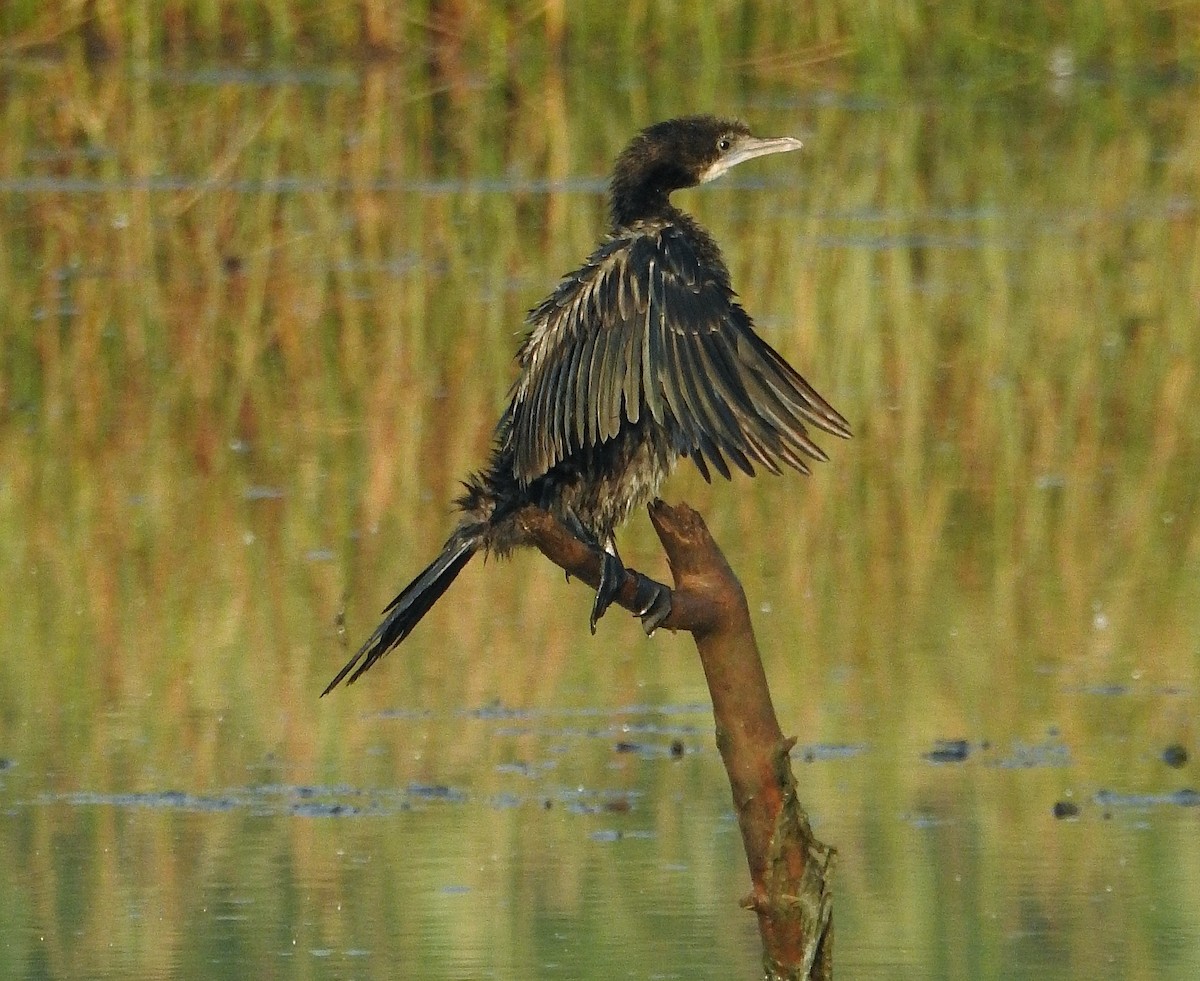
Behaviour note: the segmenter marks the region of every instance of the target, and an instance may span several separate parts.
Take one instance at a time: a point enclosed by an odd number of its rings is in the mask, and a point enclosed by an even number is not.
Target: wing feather
[[[694,431],[715,467],[728,479],[730,474],[721,454],[722,449],[733,458],[736,465],[750,476],[755,472],[736,443],[740,442],[741,432],[735,420],[731,418],[727,421],[718,408],[705,381],[697,379],[697,366],[694,360],[700,346],[687,343],[690,338],[684,338],[677,332],[671,331],[671,346],[674,353],[674,367],[680,382],[680,390],[689,415],[695,420]]]
[[[572,446],[581,446],[586,444],[588,437],[587,431],[588,409],[588,387],[586,383],[586,374],[589,369],[595,341],[595,335],[588,333],[572,346],[568,383],[571,389],[572,435]]]
[[[604,331],[597,334],[591,357],[584,380],[588,387],[589,399],[588,415],[589,431],[588,445],[597,445],[607,438],[604,429],[605,414],[603,385],[604,361],[607,355],[607,341],[612,331]]]
[[[744,388],[737,376],[726,370],[716,339],[710,334],[701,338],[697,348],[702,362],[700,368],[702,374],[714,388],[713,401],[722,415],[722,423],[730,431],[741,431],[744,437],[743,451],[775,474],[780,472],[770,453],[766,452],[761,434],[762,422],[758,415],[746,416],[743,408],[749,401]],[[768,438],[767,445],[772,444]]]
[[[604,440],[616,436],[622,424],[622,398],[624,374],[624,335],[629,332],[625,330],[611,330],[606,332],[603,358],[601,362],[600,391],[600,431]]]
[[[778,474],[786,466],[808,473],[808,459],[824,460],[827,456],[808,434],[809,425],[841,437],[851,435],[846,421],[754,329],[750,318],[735,300],[723,263],[697,255],[703,242],[690,237],[688,228],[675,224],[616,237],[602,245],[579,272],[564,279],[554,294],[530,314],[531,331],[519,354],[522,374],[515,387],[505,437],[513,443],[516,477],[525,485],[576,453],[614,438],[626,425],[656,423],[664,428],[674,450],[690,457],[707,480],[711,469],[729,478],[732,465],[752,476],[757,466]]]

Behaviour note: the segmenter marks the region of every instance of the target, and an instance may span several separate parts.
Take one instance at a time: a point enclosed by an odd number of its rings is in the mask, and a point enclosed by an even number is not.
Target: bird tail
[[[416,625],[440,598],[465,567],[483,543],[477,527],[462,528],[450,538],[437,558],[422,572],[385,608],[383,620],[369,638],[322,692],[322,697],[330,692],[349,674],[347,684],[351,684],[388,652],[406,638]]]

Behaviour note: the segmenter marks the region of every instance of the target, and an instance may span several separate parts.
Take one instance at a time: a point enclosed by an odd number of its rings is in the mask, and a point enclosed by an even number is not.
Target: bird
[[[613,535],[635,510],[652,501],[680,458],[689,458],[707,482],[714,472],[730,479],[733,467],[753,477],[757,467],[779,475],[786,466],[807,475],[808,461],[829,459],[808,433],[809,425],[839,438],[852,435],[847,421],[759,335],[731,286],[729,270],[713,237],[692,217],[670,202],[672,192],[710,182],[749,160],[802,148],[798,138],[756,138],[743,121],[695,114],[659,122],[640,131],[616,159],[609,186],[610,227],[591,255],[527,315],[527,331],[516,354],[517,376],[499,420],[487,466],[468,477],[456,503],[462,518],[437,557],[386,607],[378,627],[321,694],[328,694],[346,677],[351,684],[408,635],[478,552],[504,557],[523,542],[515,515],[530,504],[548,511],[601,558],[601,575],[590,617],[592,633],[626,577]],[[666,587],[634,572],[646,604],[638,613],[648,635],[670,615],[670,593]]]

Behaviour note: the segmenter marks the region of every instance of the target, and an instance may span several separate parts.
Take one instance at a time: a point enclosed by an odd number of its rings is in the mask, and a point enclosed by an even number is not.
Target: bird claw
[[[636,615],[641,619],[644,632],[649,638],[665,621],[672,611],[671,592],[668,587],[639,573],[635,573],[638,581],[634,599],[637,609]]]
[[[672,611],[671,592],[668,587],[636,571],[632,571],[637,583],[633,600],[634,613],[641,619],[644,632],[650,637],[666,620]],[[596,633],[596,624],[615,600],[624,583],[627,571],[619,557],[605,550],[602,554],[601,574],[589,623],[592,634]]]
[[[609,551],[603,551],[602,556],[601,574],[589,622],[592,635],[596,634],[596,624],[614,601],[624,581],[626,570],[620,559]]]

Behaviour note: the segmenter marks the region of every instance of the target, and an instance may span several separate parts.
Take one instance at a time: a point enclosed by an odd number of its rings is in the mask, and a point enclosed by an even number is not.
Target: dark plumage
[[[383,622],[326,689],[326,693],[348,675],[350,683],[407,636],[480,548],[503,555],[520,542],[512,515],[529,503],[554,513],[586,543],[604,551],[604,574],[592,613],[592,628],[612,600],[626,572],[616,554],[613,533],[635,508],[651,501],[680,456],[690,457],[707,480],[713,470],[729,478],[732,466],[753,476],[756,466],[778,474],[785,465],[807,474],[806,458],[827,459],[805,430],[809,424],[841,437],[851,434],[845,420],[753,330],[752,322],[735,298],[720,250],[705,229],[669,202],[670,192],[711,180],[747,159],[801,147],[793,138],[758,140],[739,122],[698,115],[655,124],[638,134],[617,160],[611,183],[611,229],[581,269],[566,276],[551,295],[529,313],[530,330],[517,355],[519,374],[498,425],[490,465],[466,480],[466,492],[457,503],[464,516],[439,556],[386,608]],[[669,593],[657,590],[641,617],[649,632],[669,614]]]

